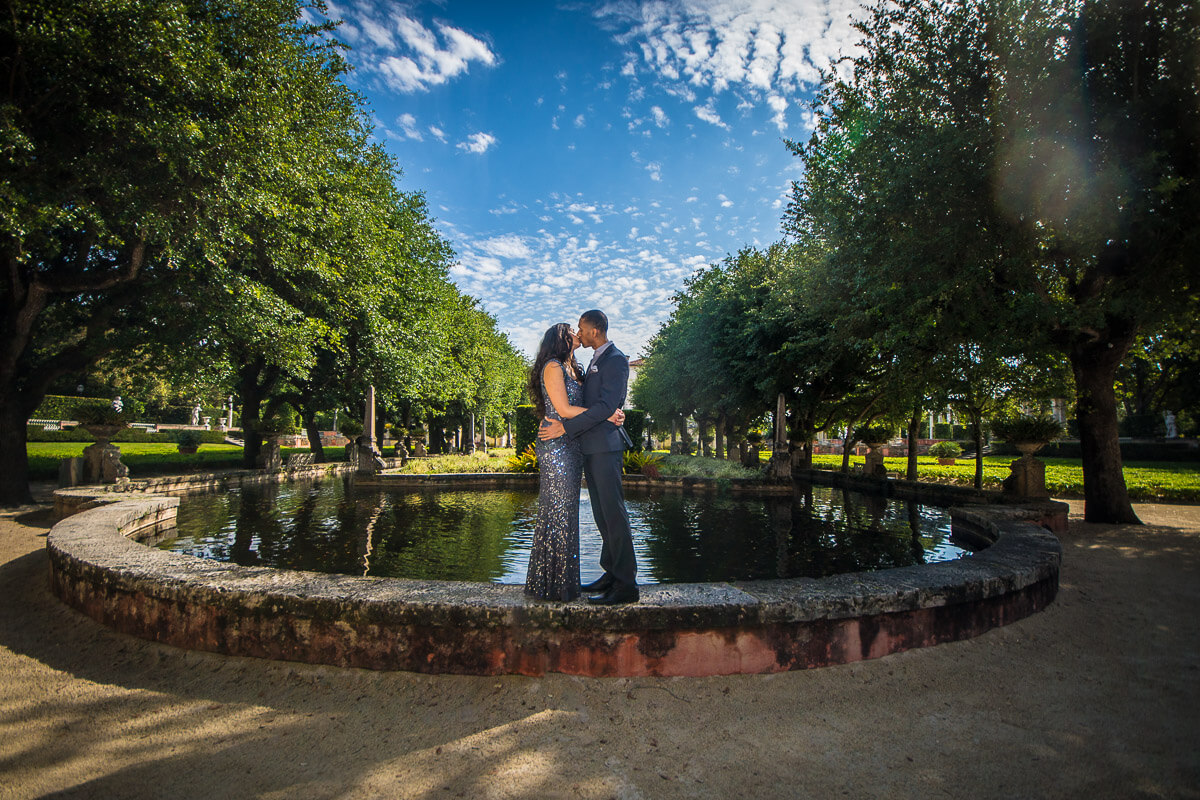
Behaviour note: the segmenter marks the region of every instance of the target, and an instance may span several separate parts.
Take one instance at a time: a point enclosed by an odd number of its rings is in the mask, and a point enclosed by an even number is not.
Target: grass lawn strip
[[[123,461],[135,477],[141,475],[196,472],[211,469],[240,469],[242,449],[228,444],[202,444],[196,454],[181,455],[173,443],[124,443],[119,445]],[[1194,463],[1130,461],[1124,465],[1124,475],[1132,501],[1200,502],[1200,465]],[[411,460],[400,472],[408,474],[434,474],[464,472],[505,472],[512,449],[494,448],[488,453],[441,456]],[[670,477],[752,478],[756,473],[730,461],[694,456],[664,456],[659,468],[662,475]],[[57,477],[60,459],[81,455],[88,443],[34,442],[28,445],[31,480],[52,480]],[[1083,496],[1082,466],[1077,459],[1045,458],[1047,487],[1054,496]],[[918,478],[923,481],[973,486],[974,459],[959,459],[957,465],[939,465],[934,457],[918,457]],[[985,488],[998,489],[1010,472],[1011,456],[986,456],[983,478]],[[816,455],[812,465],[820,469],[841,469],[841,455]],[[904,475],[908,461],[901,457],[884,459],[890,472]],[[344,460],[343,447],[325,447],[327,461]],[[292,452],[308,452],[308,448],[283,448],[284,459]],[[852,455],[851,466],[861,466],[865,458]]]

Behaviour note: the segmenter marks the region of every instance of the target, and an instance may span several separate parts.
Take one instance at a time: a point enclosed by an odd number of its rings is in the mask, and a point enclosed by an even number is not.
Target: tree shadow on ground
[[[1063,589],[1048,610],[974,640],[834,668],[772,676],[656,680],[435,676],[332,668],[190,652],[114,633],[58,602],[49,592],[44,548],[0,564],[0,699],[0,772],[16,796],[83,797],[618,797],[938,796],[1198,797],[1200,762],[1192,745],[1199,735],[1200,673],[1197,669],[1200,533],[1187,529],[1077,525],[1064,538]],[[25,532],[32,548],[45,540]]]

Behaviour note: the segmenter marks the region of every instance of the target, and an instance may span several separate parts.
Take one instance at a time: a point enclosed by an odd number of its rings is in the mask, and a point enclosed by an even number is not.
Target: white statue
[[[193,408],[191,414],[191,425],[195,426],[199,425],[202,408],[201,404],[198,402]]]
[[[1166,432],[1166,438],[1170,439],[1177,438],[1178,434],[1176,419],[1176,416],[1169,410],[1164,413],[1164,420]]]
[[[112,408],[119,413],[123,411],[123,402],[121,397],[118,394],[112,402]]]

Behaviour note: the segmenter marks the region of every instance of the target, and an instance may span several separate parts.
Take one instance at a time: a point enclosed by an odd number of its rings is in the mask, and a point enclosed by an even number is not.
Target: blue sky
[[[478,298],[520,350],[531,353],[545,328],[595,306],[609,314],[611,336],[629,355],[637,355],[671,311],[671,298],[693,272],[747,245],[764,246],[780,239],[780,219],[799,166],[782,139],[806,140],[811,128],[805,105],[830,59],[851,51],[856,37],[848,22],[857,0],[655,0],[601,3],[489,2],[330,2],[328,15],[344,21],[336,35],[350,45],[351,85],[367,98],[381,140],[403,168],[402,189],[424,191],[437,225],[459,256],[450,276],[462,290]]]

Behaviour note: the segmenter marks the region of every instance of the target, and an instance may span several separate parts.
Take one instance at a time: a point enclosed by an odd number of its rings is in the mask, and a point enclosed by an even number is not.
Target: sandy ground
[[[689,679],[482,678],[369,672],[192,653],[115,634],[60,604],[48,593],[43,539],[52,521],[46,510],[0,517],[0,798],[138,798],[770,798],[775,797],[1200,798],[1200,507],[1141,505],[1147,528],[1087,525],[1075,518],[1066,537],[1060,596],[1046,612],[976,639],[840,667],[779,675]]]

